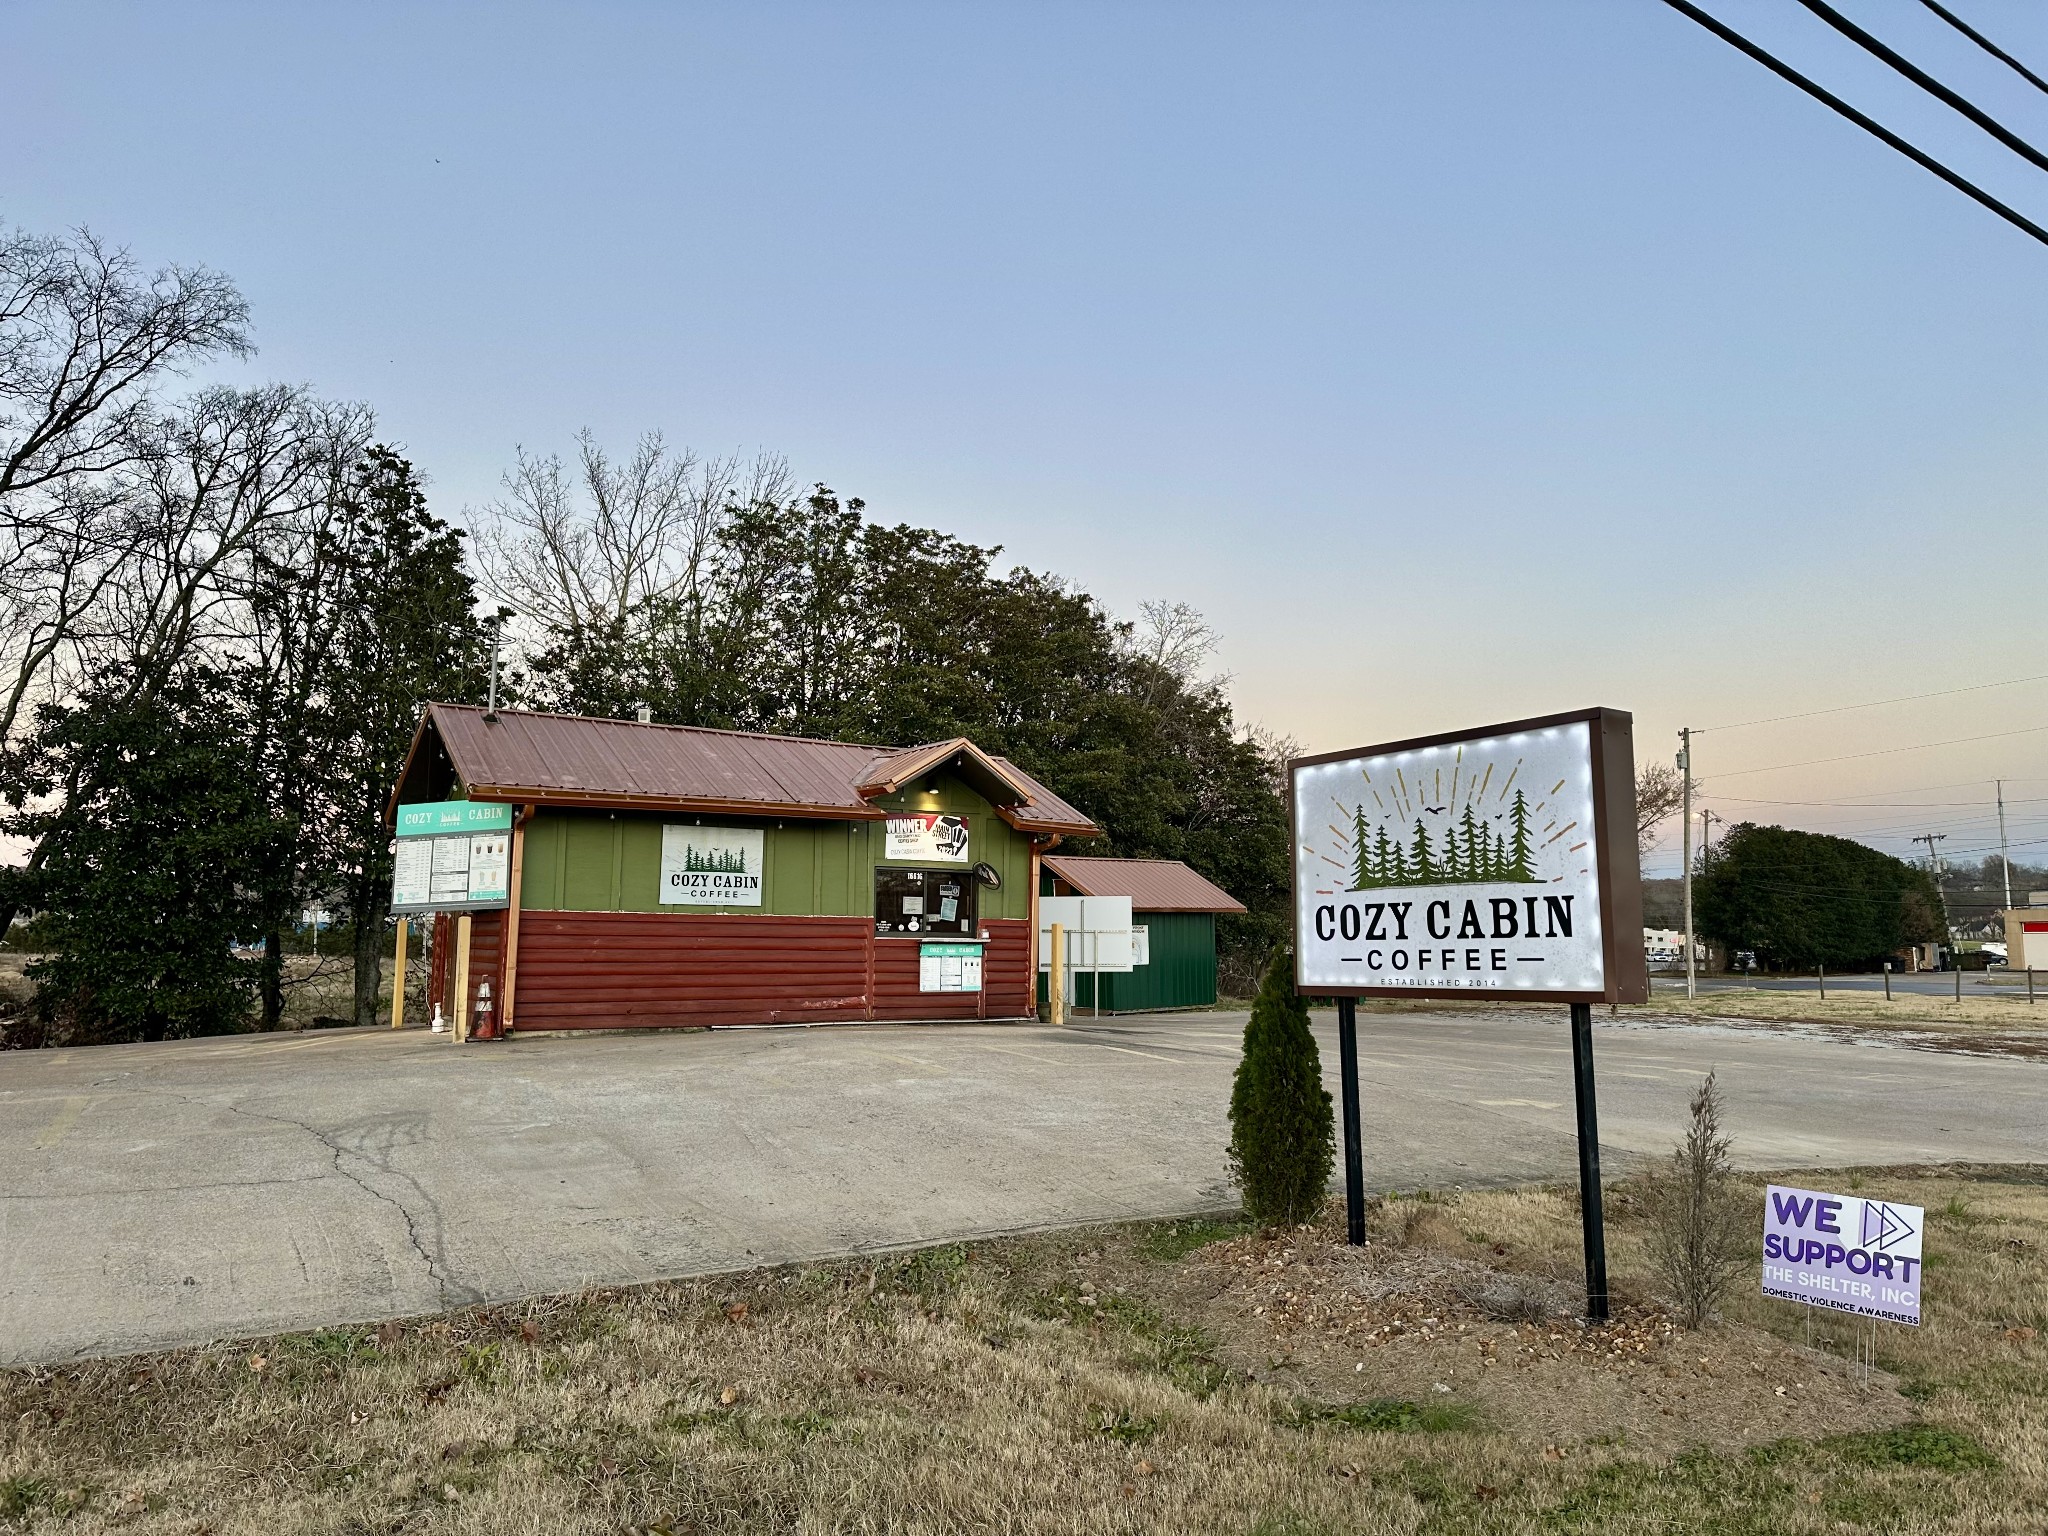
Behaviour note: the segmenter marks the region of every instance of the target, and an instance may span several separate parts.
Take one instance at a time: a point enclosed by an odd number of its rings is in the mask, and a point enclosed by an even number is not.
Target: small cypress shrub
[[[1729,1289],[1752,1261],[1749,1248],[1753,1220],[1733,1170],[1730,1139],[1723,1130],[1724,1103],[1711,1070],[1691,1099],[1689,1126],[1665,1168],[1648,1181],[1653,1221],[1649,1237],[1650,1255],[1687,1328],[1703,1327]]]
[[[1311,1220],[1322,1205],[1336,1155],[1332,1097],[1323,1086],[1317,1045],[1311,1032],[1307,1007],[1294,988],[1292,954],[1283,948],[1270,964],[1246,1027],[1242,1056],[1235,1075],[1230,1110],[1232,1129],[1229,1158],[1233,1178],[1242,1191],[1247,1216],[1264,1227],[1295,1224]]]

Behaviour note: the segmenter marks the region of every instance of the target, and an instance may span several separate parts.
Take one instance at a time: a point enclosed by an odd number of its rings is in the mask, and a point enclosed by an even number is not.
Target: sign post
[[[1362,1247],[1366,1242],[1356,1027],[1356,998],[1345,996],[1337,999],[1346,1190],[1347,1244]]]
[[[1297,991],[1337,999],[1345,1112],[1347,1220],[1351,1242],[1363,1242],[1363,1175],[1359,1135],[1355,999],[1364,996],[1570,1003],[1589,1316],[1604,1319],[1608,1310],[1589,1005],[1648,1001],[1635,823],[1632,719],[1620,710],[1592,709],[1293,760],[1289,766]]]
[[[1604,1210],[1599,1161],[1597,1109],[1591,1034],[1591,1004],[1574,1002],[1570,1005],[1579,1160],[1582,1228],[1587,1297],[1587,1317],[1603,1321],[1610,1317],[1604,1234]]]

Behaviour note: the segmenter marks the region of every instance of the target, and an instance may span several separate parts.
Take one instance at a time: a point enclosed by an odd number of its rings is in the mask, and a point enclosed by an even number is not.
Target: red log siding
[[[875,938],[868,918],[535,911],[521,913],[515,1029],[522,1031],[892,1019],[1006,1018],[1033,1012],[1026,922],[990,920],[983,994],[922,994],[918,989],[918,942]]]
[[[494,1038],[501,1018],[504,991],[502,967],[506,913],[502,911],[483,911],[472,914],[468,979],[469,995],[467,1017],[471,1032],[482,1038]],[[487,1019],[477,1015],[476,1004],[480,985],[488,980],[490,987],[491,1010]]]

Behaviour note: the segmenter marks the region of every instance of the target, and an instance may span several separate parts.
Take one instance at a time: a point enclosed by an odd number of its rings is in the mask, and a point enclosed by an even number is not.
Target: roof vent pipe
[[[639,724],[651,724],[651,706],[644,702],[637,702],[634,707],[635,717]]]

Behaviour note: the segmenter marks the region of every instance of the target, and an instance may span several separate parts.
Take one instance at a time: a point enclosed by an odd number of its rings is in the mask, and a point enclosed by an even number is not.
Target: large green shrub
[[[1294,988],[1292,953],[1282,949],[1269,967],[1246,1028],[1242,1057],[1235,1076],[1230,1111],[1232,1133],[1229,1155],[1233,1178],[1242,1191],[1246,1213],[1263,1226],[1293,1224],[1311,1220],[1322,1204],[1334,1162],[1335,1140],[1331,1094],[1323,1087],[1318,1049],[1310,1028],[1307,1006]]]

